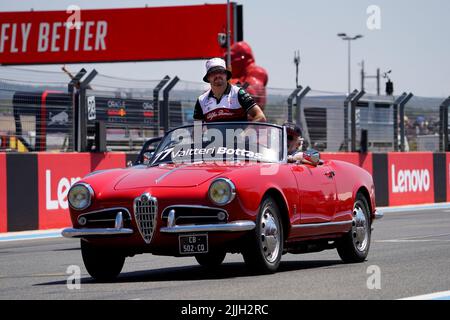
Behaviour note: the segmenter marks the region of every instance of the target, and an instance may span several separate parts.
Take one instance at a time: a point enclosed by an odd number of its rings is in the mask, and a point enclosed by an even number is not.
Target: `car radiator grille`
[[[157,208],[157,200],[149,195],[145,194],[140,197],[135,199],[134,204],[134,212],[136,220],[137,225],[141,234],[143,238],[146,243],[150,243],[152,238],[156,222]]]

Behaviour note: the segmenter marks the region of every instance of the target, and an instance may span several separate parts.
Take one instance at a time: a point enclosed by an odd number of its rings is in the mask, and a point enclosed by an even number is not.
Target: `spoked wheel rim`
[[[263,255],[267,262],[274,263],[278,258],[281,245],[280,223],[276,215],[274,215],[270,208],[266,208],[261,216],[260,227],[261,235],[260,233],[261,248]]]
[[[369,223],[366,215],[363,209],[359,203],[357,203],[353,210],[352,233],[352,237],[355,248],[360,252],[364,252],[367,248],[369,241]]]

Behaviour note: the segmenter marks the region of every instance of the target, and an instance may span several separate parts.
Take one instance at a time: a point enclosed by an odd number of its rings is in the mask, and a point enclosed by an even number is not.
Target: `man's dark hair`
[[[302,132],[300,127],[297,124],[289,122],[284,123],[284,125],[285,126],[286,126],[288,136],[289,135],[293,135],[299,137],[303,136],[302,135]]]

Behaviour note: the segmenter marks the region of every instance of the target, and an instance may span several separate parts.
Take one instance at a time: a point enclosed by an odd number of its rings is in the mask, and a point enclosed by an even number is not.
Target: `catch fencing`
[[[192,116],[197,97],[208,89],[208,83],[194,82],[167,76],[162,79],[140,80],[114,77],[83,69],[70,75],[64,72],[37,71],[12,67],[0,67],[0,151],[138,151],[146,140],[163,135],[165,131],[193,122]],[[332,152],[448,151],[448,107],[450,100],[443,97],[432,98],[418,97],[406,92],[393,96],[381,96],[356,90],[350,94],[339,92],[330,92],[304,86],[299,88],[266,88],[266,103],[262,106],[269,122],[280,124],[289,121],[299,123],[307,146],[323,151]]]

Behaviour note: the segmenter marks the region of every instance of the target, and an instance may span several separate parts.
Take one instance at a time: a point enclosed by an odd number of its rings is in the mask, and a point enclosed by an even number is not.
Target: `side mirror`
[[[320,154],[317,150],[313,149],[307,149],[303,154],[303,158],[302,162],[305,163],[315,166],[319,165],[320,163]]]

